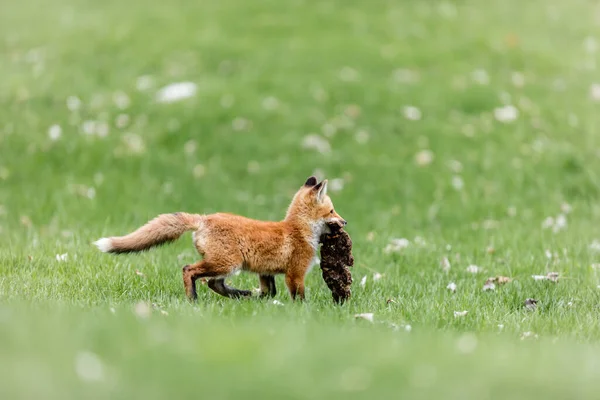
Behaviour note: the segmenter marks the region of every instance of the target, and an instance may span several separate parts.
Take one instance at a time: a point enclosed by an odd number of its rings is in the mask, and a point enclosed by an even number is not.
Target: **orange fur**
[[[185,231],[193,231],[193,243],[203,260],[183,268],[183,279],[187,296],[194,301],[197,297],[195,281],[200,278],[209,278],[209,288],[227,297],[249,296],[250,292],[231,288],[224,284],[224,279],[238,269],[259,274],[261,278],[261,287],[266,291],[269,284],[266,277],[278,274],[285,274],[285,280],[292,299],[304,299],[304,284],[305,276],[316,253],[320,235],[327,231],[327,223],[337,221],[346,223],[336,211],[327,193],[327,179],[318,184],[316,178],[310,177],[294,196],[284,219],[280,221],[261,221],[228,213],[218,213],[206,215],[179,213],[160,215],[135,231],[125,236],[100,239],[95,243],[100,250],[113,253],[136,252],[178,239]]]

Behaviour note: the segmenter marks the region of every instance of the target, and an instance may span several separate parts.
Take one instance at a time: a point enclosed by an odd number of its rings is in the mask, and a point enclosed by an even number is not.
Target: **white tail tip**
[[[102,238],[94,242],[94,243],[100,251],[104,252],[108,252],[112,250],[113,249],[112,242],[110,238]]]

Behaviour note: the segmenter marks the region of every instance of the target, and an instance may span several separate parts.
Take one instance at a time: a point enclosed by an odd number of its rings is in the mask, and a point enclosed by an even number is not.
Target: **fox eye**
[[[334,211],[332,208],[330,211],[330,214],[333,214],[334,212]]]

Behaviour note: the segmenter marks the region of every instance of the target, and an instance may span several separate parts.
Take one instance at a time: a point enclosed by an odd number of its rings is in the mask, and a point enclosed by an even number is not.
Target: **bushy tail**
[[[155,246],[174,241],[184,234],[185,232],[198,229],[201,221],[201,216],[197,214],[191,214],[180,212],[169,214],[161,214],[133,232],[125,236],[117,237],[102,238],[93,243],[102,251],[109,253],[126,253],[143,251]]]

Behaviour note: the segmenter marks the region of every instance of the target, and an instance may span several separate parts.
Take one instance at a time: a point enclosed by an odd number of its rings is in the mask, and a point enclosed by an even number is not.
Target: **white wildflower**
[[[361,318],[369,321],[372,322],[374,321],[374,314],[372,313],[362,313],[360,314],[355,314],[355,318]]]
[[[386,253],[399,252],[404,249],[408,247],[410,243],[407,239],[403,238],[393,238],[384,249],[385,254]]]
[[[318,151],[319,153],[326,154],[331,152],[331,146],[329,142],[324,138],[318,135],[314,134],[310,134],[305,136],[302,143],[303,148],[308,149],[312,149]]]
[[[104,378],[104,367],[102,362],[99,357],[95,354],[91,352],[87,351],[83,351],[78,353],[75,359],[75,369],[76,373],[81,380],[89,382],[96,381],[102,381]]]
[[[500,122],[506,123],[515,121],[519,117],[519,113],[517,108],[511,105],[508,105],[494,109],[494,118]]]
[[[476,69],[478,70],[474,70],[471,74],[472,80],[481,85],[488,85],[490,80],[487,71],[486,71],[482,69]]]
[[[367,276],[366,275],[364,276],[363,277],[360,282],[360,286],[364,288],[366,284],[367,280]]]
[[[479,267],[476,265],[470,265],[466,268],[466,272],[472,273],[474,274],[480,272],[480,267]]]
[[[156,100],[161,103],[171,103],[193,97],[197,94],[197,85],[192,82],[180,82],[168,85],[162,88],[157,92],[156,96]]]
[[[404,106],[402,111],[405,118],[409,120],[416,121],[420,120],[422,116],[421,112],[417,107],[413,106]]]
[[[48,135],[51,140],[54,141],[58,140],[61,137],[62,133],[62,129],[59,124],[55,124],[51,126],[50,127],[48,131]]]
[[[448,272],[450,270],[451,266],[451,265],[448,258],[447,257],[443,257],[440,263],[441,267],[444,272]]]
[[[422,166],[426,166],[432,163],[434,156],[433,152],[430,150],[426,149],[418,152],[415,156],[415,161],[417,165]]]
[[[80,99],[76,96],[69,96],[66,101],[67,107],[70,111],[76,111],[80,109],[82,103]]]

